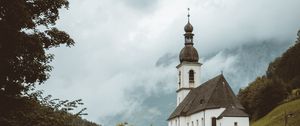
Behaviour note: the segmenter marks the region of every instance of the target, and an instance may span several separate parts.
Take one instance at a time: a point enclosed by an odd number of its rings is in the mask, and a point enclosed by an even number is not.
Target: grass
[[[300,99],[298,99],[278,106],[265,116],[252,124],[250,125],[253,126],[285,126],[284,119],[285,112],[286,112],[288,116],[288,114],[294,114],[290,117],[287,118],[288,122],[286,126],[300,126]]]

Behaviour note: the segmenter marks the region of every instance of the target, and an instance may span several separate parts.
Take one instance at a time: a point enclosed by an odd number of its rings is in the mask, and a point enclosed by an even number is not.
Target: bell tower
[[[184,33],[185,40],[183,49],[180,52],[179,56],[180,64],[176,66],[176,67],[178,71],[178,77],[177,96],[177,106],[178,106],[191,90],[196,87],[200,85],[200,68],[202,64],[198,62],[199,60],[199,56],[197,50],[193,47],[194,43],[193,42],[193,38],[194,34],[192,33],[193,31],[193,27],[190,22],[190,15],[188,12],[188,22],[185,26],[184,28],[185,34]]]

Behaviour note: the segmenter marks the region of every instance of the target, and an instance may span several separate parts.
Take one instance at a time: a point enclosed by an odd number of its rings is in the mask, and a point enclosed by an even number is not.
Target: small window
[[[192,122],[192,126],[194,126],[193,120]]]
[[[197,122],[196,126],[199,126],[199,122],[200,121],[196,120],[196,124]]]
[[[187,126],[189,126],[189,123],[187,123]]]
[[[200,104],[203,104],[204,103],[204,99],[201,99],[200,102]]]
[[[179,85],[179,89],[181,86],[181,71],[179,71],[179,76],[178,74],[179,77],[178,79],[179,83],[178,81]]]
[[[234,122],[234,126],[238,126],[238,123],[236,122]]]
[[[216,118],[214,116],[212,119],[212,126],[216,126]]]
[[[195,71],[191,70],[189,72],[189,81],[190,83],[194,83],[194,72]]]

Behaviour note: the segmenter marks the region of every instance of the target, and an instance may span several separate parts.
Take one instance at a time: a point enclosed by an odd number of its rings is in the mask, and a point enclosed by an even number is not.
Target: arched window
[[[194,72],[195,71],[191,70],[189,72],[189,81],[190,83],[194,83]]]
[[[212,119],[212,126],[216,126],[216,118],[214,116]]]

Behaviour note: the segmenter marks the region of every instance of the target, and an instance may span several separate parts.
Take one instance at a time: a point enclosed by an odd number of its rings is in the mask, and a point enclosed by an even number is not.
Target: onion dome
[[[198,62],[199,58],[197,50],[191,45],[187,45],[180,51],[179,60],[180,58],[180,62],[186,61],[189,62]]]
[[[189,20],[188,22],[185,26],[184,28],[185,32],[192,32],[193,31],[193,27],[190,23]]]

